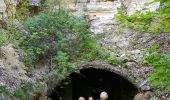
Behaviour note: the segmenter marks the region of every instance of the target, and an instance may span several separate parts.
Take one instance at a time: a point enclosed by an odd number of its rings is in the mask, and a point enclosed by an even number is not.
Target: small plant
[[[2,86],[0,86],[0,93],[1,93],[5,95],[9,95],[9,91],[6,85]]]
[[[26,83],[28,84],[23,84],[25,85],[19,88],[20,89],[15,90],[13,96],[16,97],[17,100],[29,100],[29,97],[30,95],[33,91],[33,84],[31,83]]]
[[[0,35],[0,46],[1,46],[5,43],[7,42],[8,38],[6,34],[2,33]]]

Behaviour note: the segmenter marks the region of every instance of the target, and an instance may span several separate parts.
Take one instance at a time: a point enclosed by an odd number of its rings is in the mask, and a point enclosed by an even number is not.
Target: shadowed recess
[[[133,100],[134,96],[137,94],[138,90],[136,86],[132,83],[123,77],[113,72],[108,71],[100,69],[88,68],[89,69],[84,69],[80,70],[80,73],[74,73],[70,75],[68,79],[64,80],[60,86],[56,86],[56,87],[50,96],[52,99],[53,100],[78,100],[78,97],[82,96],[86,98],[86,100],[89,96],[93,96],[95,99],[99,99],[100,95],[100,94],[102,91],[106,91],[107,92],[109,96],[109,100]]]

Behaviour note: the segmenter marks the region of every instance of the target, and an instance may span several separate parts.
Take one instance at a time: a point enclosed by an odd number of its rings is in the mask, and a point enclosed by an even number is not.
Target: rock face
[[[0,0],[0,27],[2,27],[1,24],[3,24],[3,18],[5,14],[6,10],[6,5],[4,1],[5,0]]]
[[[143,10],[148,11],[155,11],[159,8],[160,4],[159,2],[151,4],[148,4],[154,0],[139,0],[141,1],[137,0],[129,0],[131,2],[127,2],[128,0],[123,0],[125,1],[128,3],[125,3],[125,5],[127,8],[126,12],[127,10],[127,14],[131,15],[131,14],[135,13],[136,10],[140,10],[143,11],[141,10],[145,11]]]
[[[151,11],[154,11],[159,8],[159,3],[154,3],[148,6],[146,6],[147,4],[148,3],[152,1],[152,0],[116,0],[72,0],[71,2],[63,6],[68,8],[67,9],[75,15],[77,16],[81,16],[85,17],[89,20],[90,26],[91,31],[95,33],[113,33],[118,23],[115,21],[115,17],[117,13],[117,10],[121,9],[125,9],[126,10],[128,14],[133,14],[136,10],[140,10],[147,9]]]
[[[41,0],[30,0],[30,6],[40,6],[41,2]]]
[[[6,25],[10,19],[10,21],[13,20],[14,20],[16,11],[17,0],[0,0],[0,27],[4,27],[2,28],[6,27]]]
[[[21,1],[19,0],[0,0],[0,27],[3,27],[3,24],[9,23],[9,25],[11,21],[15,21],[16,15],[15,17],[17,9],[17,5],[19,5],[22,0]],[[29,2],[30,9],[35,9],[36,10],[38,6],[39,8],[41,4],[41,0],[29,0],[30,4]]]
[[[29,79],[26,75],[25,67],[20,54],[18,53],[17,49],[14,49],[12,45],[6,45],[8,46],[4,46],[0,48],[0,86],[6,85],[10,91],[11,92],[12,92],[16,89],[20,87],[21,84],[29,81]]]
[[[0,9],[1,7],[0,12],[1,13],[5,12],[6,8],[6,4],[5,4],[4,0],[0,0]]]
[[[46,75],[48,70],[46,68],[48,67],[43,67],[36,69],[36,68],[32,71],[29,72],[27,68],[24,63],[23,58],[23,56],[20,50],[14,48],[12,44],[7,44],[7,45],[0,47],[0,100],[18,100],[13,98],[13,93],[17,90],[23,86],[24,86],[30,83],[34,85],[32,85],[33,88],[31,93],[26,95],[30,95],[28,100],[47,100],[46,94],[47,92],[47,84],[43,81],[42,80],[45,75]],[[8,96],[4,95],[3,91],[1,91],[1,87],[3,86],[7,87],[8,90],[12,99],[9,99]],[[37,84],[38,86],[42,86],[42,91],[37,92],[36,89]],[[29,74],[31,73],[32,75]]]

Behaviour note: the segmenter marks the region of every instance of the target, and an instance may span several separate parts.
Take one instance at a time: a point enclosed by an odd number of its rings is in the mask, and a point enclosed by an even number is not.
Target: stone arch
[[[74,100],[78,98],[78,96],[84,96],[87,98],[88,96],[92,96],[96,98],[94,99],[99,99],[96,97],[99,97],[99,93],[106,90],[109,94],[113,93],[115,94],[110,95],[111,100],[133,100],[133,98],[140,90],[141,86],[140,86],[142,81],[143,82],[145,78],[146,77],[142,76],[142,79],[136,78],[137,77],[141,75],[140,73],[136,73],[135,72],[136,69],[133,70],[128,68],[117,66],[113,66],[104,62],[100,61],[95,61],[91,62],[87,62],[82,64],[78,66],[78,71],[73,73],[69,74],[67,78],[61,82],[61,84],[55,87],[53,91],[51,92],[49,97],[53,98],[51,99],[53,100],[59,100],[59,98],[64,98],[61,100]],[[94,86],[95,87],[105,87],[100,90],[95,90]],[[99,81],[104,82],[103,85],[97,83],[101,83]],[[98,92],[95,93],[97,94],[93,93],[93,89]],[[90,81],[91,83],[95,83],[93,85],[89,85]],[[101,80],[100,79],[101,76],[103,76]],[[119,91],[120,87],[122,91]],[[134,72],[135,74],[136,75],[132,75]],[[92,80],[96,80],[94,81],[92,82]],[[93,87],[92,88],[88,88],[91,87]],[[84,79],[82,78],[85,77]],[[94,82],[97,81],[96,83]],[[113,87],[112,85],[113,83]]]
[[[136,80],[133,76],[132,77],[130,73],[132,72],[126,68],[123,67],[119,65],[117,66],[118,65],[114,66],[109,64],[105,62],[99,61],[93,61],[95,62],[90,62],[84,63],[79,66],[78,67],[79,70],[88,69],[89,68],[100,69],[104,70],[117,74],[123,78],[127,80],[137,87],[138,87],[138,83],[134,80]]]

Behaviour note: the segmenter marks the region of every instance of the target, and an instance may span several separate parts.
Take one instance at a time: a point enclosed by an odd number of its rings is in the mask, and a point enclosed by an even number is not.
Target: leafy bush
[[[43,13],[39,15],[29,19],[25,22],[25,26],[26,26],[29,33],[25,39],[23,43],[23,46],[26,51],[28,55],[26,56],[31,57],[32,62],[34,63],[41,59],[45,57],[53,56],[57,54],[57,50],[58,51],[70,52],[70,55],[77,51],[75,47],[78,45],[77,39],[83,31],[87,32],[88,35],[89,31],[84,29],[85,25],[82,24],[85,23],[81,20],[70,15],[64,11],[61,12],[57,12]]]
[[[169,80],[170,74],[170,54],[165,54],[155,53],[149,56],[145,59],[147,62],[155,67],[155,72],[151,75],[150,79],[153,84],[158,87],[162,88],[166,88],[170,90],[170,78]]]
[[[101,48],[96,42],[95,38],[92,37],[91,33],[88,29],[88,25],[85,20],[74,16],[69,14],[65,11],[61,10],[59,11],[47,13],[42,13],[37,16],[34,17],[29,19],[25,22],[25,26],[28,32],[24,38],[20,45],[26,53],[26,63],[27,61],[29,65],[35,65],[35,64],[43,59],[53,59],[53,62],[56,67],[59,76],[60,73],[62,77],[63,76],[65,75],[70,71],[76,69],[76,64],[80,62],[81,61],[85,61],[85,60],[89,61],[99,59],[104,59],[108,57],[107,53],[105,53],[105,49]]]
[[[28,68],[32,68],[36,66],[36,64],[41,63],[42,60],[52,60],[51,66],[57,66],[54,68],[58,71],[55,72],[62,77],[64,77],[67,73],[76,69],[76,65],[80,62],[85,61],[99,60],[101,59],[106,61],[111,64],[115,63],[114,59],[111,59],[111,58],[107,52],[106,49],[100,47],[97,43],[94,34],[93,37],[90,31],[89,31],[87,22],[84,19],[76,17],[72,15],[61,9],[54,12],[43,12],[38,15],[31,18],[28,18],[24,23],[25,30],[28,32],[24,33],[20,31],[16,28],[12,26],[8,27],[7,30],[5,30],[4,34],[0,35],[1,40],[0,41],[0,45],[1,45],[7,42],[12,43],[16,46],[22,49],[25,53],[25,62],[28,67]]]
[[[69,57],[68,54],[61,51],[60,50],[56,56],[55,55],[55,59],[56,65],[54,66],[56,66],[58,70],[58,74],[56,74],[62,78],[66,77],[64,76],[67,75],[69,71],[76,69],[76,63],[74,62],[69,61]]]

